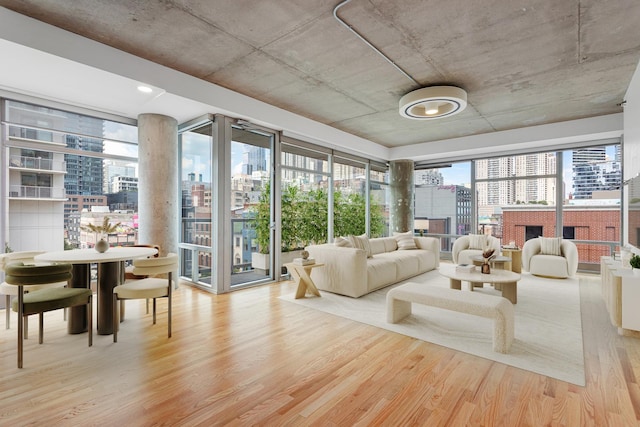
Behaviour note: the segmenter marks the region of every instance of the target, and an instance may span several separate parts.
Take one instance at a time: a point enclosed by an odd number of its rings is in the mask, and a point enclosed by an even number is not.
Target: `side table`
[[[291,275],[297,285],[297,289],[295,299],[304,298],[307,291],[316,296],[321,297],[319,291],[310,277],[311,270],[314,268],[324,266],[324,263],[318,263],[306,265],[302,265],[294,263],[286,263],[284,265]]]
[[[521,273],[522,259],[522,250],[518,248],[502,248],[502,254],[507,257],[511,258],[511,266],[510,270],[516,273]]]

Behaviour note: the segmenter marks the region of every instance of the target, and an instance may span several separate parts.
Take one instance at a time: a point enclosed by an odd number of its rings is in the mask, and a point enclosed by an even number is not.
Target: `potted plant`
[[[115,224],[110,224],[110,218],[105,215],[102,225],[89,224],[86,226],[82,226],[80,227],[83,231],[88,232],[93,232],[96,237],[96,242],[95,247],[96,251],[102,253],[107,251],[109,247],[108,242],[104,238],[105,235],[116,232],[121,223],[119,222]],[[98,240],[98,235],[100,236],[100,240]]]
[[[633,254],[630,259],[629,263],[632,268],[635,275],[640,275],[640,256],[636,254]]]

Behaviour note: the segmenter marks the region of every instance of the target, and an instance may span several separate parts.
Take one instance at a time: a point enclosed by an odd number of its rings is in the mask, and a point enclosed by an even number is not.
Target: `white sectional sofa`
[[[367,250],[351,247],[341,247],[334,244],[311,245],[306,248],[317,263],[325,263],[324,267],[312,269],[311,277],[318,289],[357,298],[373,291],[428,271],[438,268],[440,255],[440,240],[432,237],[414,237],[417,249],[398,250],[397,240],[393,237],[368,239],[371,250],[371,257],[367,257]]]

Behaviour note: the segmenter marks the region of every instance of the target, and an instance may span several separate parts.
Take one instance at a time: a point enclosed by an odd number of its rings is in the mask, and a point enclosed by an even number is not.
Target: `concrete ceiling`
[[[338,15],[409,75],[411,80],[334,19],[335,0],[237,0],[233,1],[187,0],[137,1],[125,0],[0,0],[0,6],[281,108],[390,148],[617,113],[640,57],[640,0],[486,0],[474,2],[462,0],[351,0],[339,9]],[[416,121],[403,118],[397,113],[400,96],[419,87],[451,83],[468,91],[468,109],[452,118],[430,121]]]

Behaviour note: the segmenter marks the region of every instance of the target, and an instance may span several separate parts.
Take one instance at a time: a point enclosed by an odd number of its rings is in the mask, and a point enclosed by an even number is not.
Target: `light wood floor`
[[[596,278],[581,288],[587,386],[581,387],[340,318],[279,300],[279,295],[296,291],[290,281],[216,296],[183,285],[175,296],[173,338],[166,338],[166,304],[159,303],[158,325],[152,326],[150,316],[144,315],[143,302],[127,302],[127,320],[122,324],[118,343],[113,345],[111,336],[94,336],[94,346],[88,349],[85,335],[67,335],[61,311],[49,313],[45,321],[45,344],[37,345],[37,318],[31,320],[31,337],[25,346],[25,369],[16,369],[16,344],[15,313],[11,330],[5,330],[3,310],[0,315],[0,425],[98,425],[102,426],[191,425],[318,425],[327,426],[386,425],[456,426],[460,425],[547,426],[625,426],[640,425],[640,391],[635,377],[640,373],[640,339],[618,336],[608,320]]]

